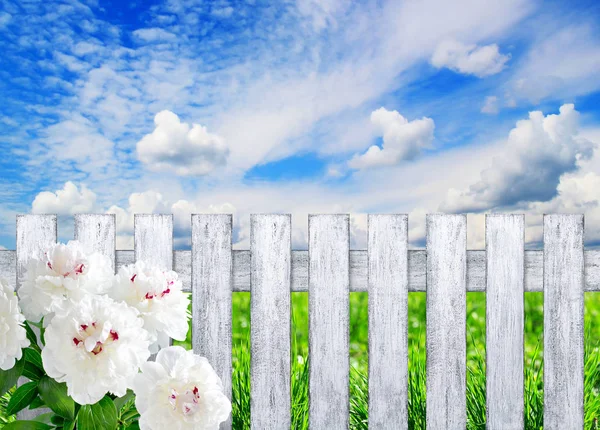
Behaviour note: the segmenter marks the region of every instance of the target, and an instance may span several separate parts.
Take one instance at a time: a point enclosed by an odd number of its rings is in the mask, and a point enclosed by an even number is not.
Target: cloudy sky
[[[528,247],[540,247],[543,213],[576,212],[586,215],[586,246],[600,246],[600,5],[594,1],[466,0],[346,1],[342,0],[222,1],[171,0],[161,1],[44,0],[0,0],[0,147],[0,245],[14,250],[16,213],[58,213],[60,240],[73,238],[73,213],[106,212],[117,214],[118,249],[132,249],[133,213],[174,213],[176,248],[189,248],[190,213],[233,212],[236,248],[248,247],[250,213],[275,212],[292,213],[294,247],[306,247],[308,213],[351,213],[352,247],[365,248],[367,213],[408,213],[411,246],[424,246],[426,212],[468,213],[468,240],[471,250],[484,247],[484,213],[491,212],[525,213]]]

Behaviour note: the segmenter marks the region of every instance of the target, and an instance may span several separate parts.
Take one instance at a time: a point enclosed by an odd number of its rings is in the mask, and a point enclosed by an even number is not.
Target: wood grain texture
[[[57,241],[57,219],[56,215],[17,215],[16,224],[16,277],[17,275],[16,290],[21,286],[21,280],[25,274],[27,264],[32,257],[39,258],[43,258],[46,250]],[[30,420],[40,415],[51,411],[47,408],[39,408],[32,410],[26,409],[19,412],[16,417],[20,420]],[[30,381],[25,378],[19,378],[18,386]],[[36,328],[35,332],[39,335],[39,331]]]
[[[171,214],[166,215],[162,214],[134,214],[134,243],[135,261],[141,260],[150,265],[159,267],[168,270],[173,270],[173,219]]]
[[[523,355],[524,341],[524,215],[496,215],[486,214],[487,287],[486,285],[486,376],[487,430],[523,429],[524,419]]]
[[[368,256],[369,368],[369,429],[408,429],[407,399],[408,369],[408,244],[408,215],[368,215]]]
[[[426,348],[426,406],[427,410],[426,425],[427,430],[446,429],[464,429],[466,425],[466,279],[467,275],[466,230],[466,215],[454,215],[428,214],[426,219],[427,241]]]
[[[309,215],[309,355],[310,359],[309,374],[309,428],[314,429],[326,429],[330,430],[347,429],[349,425],[349,267],[349,215]]]
[[[212,214],[206,215],[192,214],[192,249],[191,253],[192,267],[192,345],[194,352],[207,358],[221,379],[226,396],[231,400],[232,344],[232,331],[231,327],[232,315],[232,219],[231,215]],[[231,418],[219,426],[222,430],[231,429]]]
[[[290,346],[291,326],[290,322],[291,280],[291,215],[251,215],[250,224],[251,272],[251,428],[258,430],[270,430],[289,429],[291,425],[290,378]]]
[[[147,264],[163,270],[173,270],[173,219],[171,214],[134,214],[134,253],[135,261],[143,261]],[[149,360],[154,361],[157,354],[152,354]]]
[[[486,285],[485,250],[468,250],[467,255],[467,292],[485,292]],[[543,292],[543,250],[525,250],[525,292]],[[418,250],[408,250],[409,292],[426,292],[426,251]],[[364,292],[368,291],[367,278],[367,251],[359,250],[350,250],[350,292]],[[250,250],[233,250],[233,292],[250,292]],[[308,252],[292,250],[292,259],[291,292],[308,292]],[[600,291],[600,250],[590,249],[584,251],[585,269],[585,292]],[[182,280],[184,291],[191,292],[191,250],[175,250],[174,255],[174,269]],[[0,275],[9,280],[15,279],[15,270],[13,262],[16,258],[15,250],[0,250]],[[116,250],[117,270],[123,265],[134,263],[134,250]]]
[[[584,222],[582,215],[544,215],[544,430],[580,429],[584,428],[584,268],[583,235]]]
[[[114,214],[75,214],[74,219],[75,225],[74,238],[80,242],[91,252],[97,252],[108,257],[114,270],[116,266],[116,255],[115,251],[116,237],[116,223]]]
[[[13,250],[0,250],[0,278],[4,278],[14,288],[16,288],[16,252]]]

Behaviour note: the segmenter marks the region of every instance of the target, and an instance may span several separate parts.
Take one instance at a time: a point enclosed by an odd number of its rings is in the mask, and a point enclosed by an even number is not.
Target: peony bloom
[[[97,402],[108,392],[121,396],[125,395],[127,388],[131,387],[133,377],[137,374],[142,363],[150,357],[148,332],[142,328],[143,322],[137,310],[128,306],[124,303],[118,303],[106,296],[87,295],[79,301],[72,304],[65,313],[57,314],[52,320],[45,332],[46,345],[42,351],[43,366],[49,376],[60,382],[66,382],[69,395],[79,404],[92,404]]]
[[[227,419],[231,411],[231,403],[224,393],[221,381],[207,360],[179,346],[171,346],[158,352],[155,362],[147,362],[142,365],[142,373],[135,376],[133,387],[136,397],[136,408],[141,415],[139,423],[141,430],[161,430],[165,429],[178,430],[215,430],[219,428],[219,424]]]
[[[21,313],[18,305],[18,301],[13,289],[4,278],[0,278],[0,369],[4,370],[8,370],[15,366],[15,361],[21,359],[22,355],[22,348],[28,347],[30,343],[26,336],[26,332],[23,323],[25,319]]]
[[[178,340],[185,340],[188,329],[188,320],[190,316],[188,309],[190,301],[188,297],[182,290],[182,284],[176,272],[170,271],[163,271],[149,266],[142,261],[138,261],[134,264],[125,266],[120,268],[115,278],[113,288],[110,293],[111,297],[118,301],[123,301],[139,311],[144,321],[144,327],[151,335],[154,343],[151,347],[152,352],[158,351],[158,347],[165,347],[169,345],[169,337]]]
[[[44,255],[30,259],[27,266],[25,275],[18,293],[21,300],[21,306],[27,319],[33,321],[38,321],[44,316],[66,310],[63,307],[69,303],[69,299],[78,300],[88,294],[104,294],[111,288],[114,275],[109,258],[99,253],[86,254],[82,244],[77,241],[69,241],[68,244],[53,244]]]

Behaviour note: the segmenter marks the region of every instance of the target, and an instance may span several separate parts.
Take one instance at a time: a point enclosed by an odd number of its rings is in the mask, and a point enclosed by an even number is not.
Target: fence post
[[[583,215],[544,215],[544,430],[580,429],[584,427],[584,254],[583,236],[584,226]]]
[[[486,413],[487,428],[491,430],[522,429],[524,424],[523,350],[524,326],[524,215],[496,215],[486,214],[486,255],[487,261],[486,302]]]
[[[191,259],[192,271],[192,344],[194,352],[206,357],[214,367],[222,382],[225,394],[231,401],[232,343],[232,287],[233,283],[232,268],[232,214],[192,214],[192,254]],[[231,418],[221,424],[221,430],[231,429]]]
[[[290,322],[291,286],[291,215],[251,215],[250,249],[251,253],[251,428],[258,430],[272,430],[289,429],[291,424],[290,377],[290,346],[291,326]]]
[[[426,361],[426,426],[428,430],[447,429],[466,429],[466,215],[428,214],[426,222],[427,245],[426,348],[427,352]]]
[[[25,274],[28,261],[34,256],[43,257],[43,252],[50,246],[56,243],[57,237],[57,220],[56,215],[17,215],[16,224],[16,290],[18,291],[21,283],[21,279]],[[30,420],[44,413],[51,412],[46,408],[39,408],[34,410],[24,409],[16,415],[19,420]],[[20,378],[18,384],[19,386],[28,381],[26,378]],[[36,328],[36,333],[39,337],[39,332]]]
[[[98,252],[108,257],[114,272],[116,264],[115,252],[116,236],[115,214],[75,214],[74,219],[75,223],[74,238],[80,242],[92,252]]]
[[[309,215],[309,427],[313,429],[344,430],[348,428],[349,420],[349,231],[349,215]]]
[[[369,429],[408,429],[407,397],[408,377],[408,220],[407,215],[368,215],[368,268],[369,356]]]

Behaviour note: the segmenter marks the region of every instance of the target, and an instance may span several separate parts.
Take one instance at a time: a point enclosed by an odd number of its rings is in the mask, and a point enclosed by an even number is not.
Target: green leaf
[[[23,351],[25,362],[23,373],[23,376],[31,380],[36,381],[40,379],[45,373],[43,368],[43,364],[41,354],[37,350],[30,348],[25,348]]]
[[[37,382],[29,382],[20,386],[12,395],[6,409],[6,415],[12,415],[18,412],[28,406],[34,399],[37,395]]]
[[[54,428],[42,422],[32,421],[25,421],[21,420],[19,421],[15,421],[11,423],[7,424],[3,427],[3,430],[48,430]]]
[[[117,411],[113,402],[108,396],[106,396],[94,405],[82,405],[77,417],[77,426],[78,430],[115,430],[117,426]]]
[[[126,394],[124,396],[116,398],[113,400],[116,408],[119,413],[121,410],[125,405],[127,403],[132,399],[134,398],[134,394],[132,390],[127,390]]]
[[[54,415],[53,412],[49,412],[40,415],[32,419],[35,421],[40,422],[47,424],[51,424],[51,417]]]
[[[0,370],[0,396],[5,394],[9,390],[16,385],[18,379],[21,375],[23,371],[24,365],[24,360],[22,357],[21,360],[18,360],[13,368],[9,370]]]
[[[74,430],[75,428],[75,421],[65,421],[63,425],[63,430]]]
[[[65,420],[64,419],[64,418],[58,415],[52,415],[51,419],[51,423],[57,426],[62,426]]]
[[[74,400],[67,395],[67,388],[65,383],[59,383],[47,376],[43,376],[40,380],[38,389],[42,398],[47,406],[58,415],[67,419],[71,420],[75,419],[75,412],[74,414],[75,405]]]
[[[41,398],[39,396],[35,398],[30,405],[29,409],[33,410],[34,409],[42,407],[46,406],[45,405],[45,404]],[[39,388],[38,391],[39,393]]]
[[[24,326],[24,327],[26,331],[26,335],[30,342],[32,348],[38,350],[36,351],[41,351],[41,350],[37,342],[37,337],[31,326],[28,321],[25,321]]]
[[[137,420],[130,425],[125,428],[128,430],[140,430],[139,423]]]

